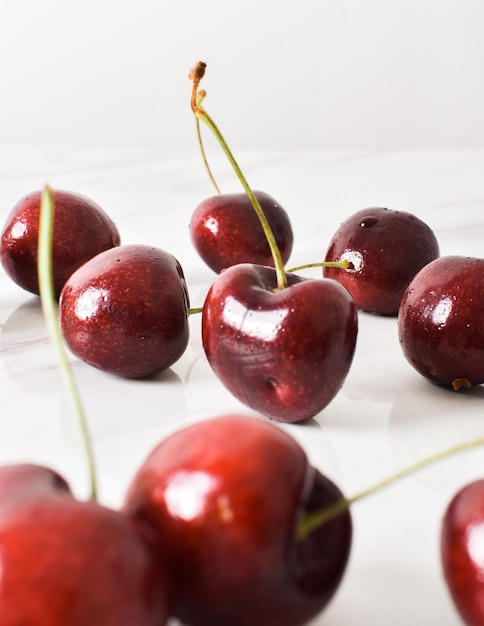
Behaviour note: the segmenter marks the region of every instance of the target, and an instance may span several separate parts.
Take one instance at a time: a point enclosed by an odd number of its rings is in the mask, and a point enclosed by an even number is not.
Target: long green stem
[[[277,288],[281,290],[287,286],[287,278],[284,269],[284,265],[279,248],[272,230],[262,209],[258,200],[250,186],[221,132],[211,117],[205,110],[201,104],[201,100],[198,96],[198,86],[205,72],[205,64],[200,62],[193,69],[190,74],[190,78],[193,82],[193,86],[191,104],[194,115],[208,127],[218,142],[229,161],[235,173],[243,187],[261,223],[269,245],[274,262],[277,280]]]
[[[97,485],[94,458],[87,426],[87,422],[79,392],[75,382],[64,345],[59,321],[57,301],[55,295],[53,277],[52,251],[54,212],[54,201],[51,189],[47,185],[42,192],[39,223],[38,260],[38,272],[41,304],[48,331],[56,349],[63,379],[77,415],[83,439],[86,455],[90,480],[90,499],[97,500]]]
[[[298,540],[304,540],[310,533],[348,509],[356,502],[365,498],[392,484],[425,467],[461,452],[484,445],[484,437],[480,437],[466,442],[461,443],[436,453],[418,461],[400,470],[371,486],[359,492],[350,498],[344,498],[336,502],[330,506],[314,512],[308,513],[302,518],[298,527]]]

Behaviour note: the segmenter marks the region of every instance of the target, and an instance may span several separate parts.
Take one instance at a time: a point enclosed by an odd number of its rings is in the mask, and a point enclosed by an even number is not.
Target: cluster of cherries
[[[189,342],[189,314],[202,314],[202,340],[207,359],[218,378],[240,402],[269,418],[283,422],[301,422],[319,413],[338,393],[351,366],[358,333],[358,310],[398,317],[398,332],[404,356],[425,378],[458,389],[484,383],[484,259],[441,255],[433,231],[413,214],[374,207],[357,212],[342,224],[328,246],[321,279],[301,277],[299,268],[285,269],[294,242],[290,219],[282,207],[266,193],[251,191],[225,143],[221,144],[245,187],[243,194],[218,194],[197,206],[190,224],[191,239],[202,259],[217,273],[201,309],[192,309],[183,270],[175,256],[147,245],[123,245],[115,224],[95,202],[72,192],[53,191],[52,275],[63,338],[75,356],[102,370],[123,377],[144,378],[169,368],[182,356]],[[332,598],[344,574],[352,542],[350,505],[337,486],[310,465],[303,449],[288,434],[267,420],[233,414],[212,418],[177,431],[154,448],[133,479],[120,512],[74,498],[63,478],[49,468],[31,465],[0,467],[0,623],[10,626],[20,624],[136,626],[162,626],[172,615],[191,626],[300,626],[318,614]],[[484,565],[474,561],[469,542],[470,527],[484,529],[484,480],[460,490],[445,513],[442,535],[442,564],[452,596],[466,625],[484,624]],[[28,291],[39,294],[37,264],[42,192],[33,193],[20,200],[8,217],[2,233],[0,254],[4,269],[15,282]],[[198,87],[205,68],[201,62],[194,68],[192,106],[197,120],[206,123],[220,140],[220,132],[202,106],[204,94]]]

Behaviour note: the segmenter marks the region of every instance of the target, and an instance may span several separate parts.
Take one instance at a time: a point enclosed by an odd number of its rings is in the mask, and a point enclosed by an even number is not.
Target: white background
[[[484,147],[484,37],[484,1],[475,0],[239,0],[86,0],[79,2],[64,0],[0,0],[0,143],[35,145],[154,147],[164,153],[195,146],[189,102],[190,86],[186,74],[198,59],[208,62],[206,109],[215,117],[233,148],[268,149],[336,149],[463,148]]]

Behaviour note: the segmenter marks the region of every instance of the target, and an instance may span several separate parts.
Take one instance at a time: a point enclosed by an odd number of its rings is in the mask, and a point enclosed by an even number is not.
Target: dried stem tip
[[[201,61],[200,61],[190,70],[189,75],[189,79],[192,81],[197,83],[201,81],[205,73],[206,65],[207,64]]]

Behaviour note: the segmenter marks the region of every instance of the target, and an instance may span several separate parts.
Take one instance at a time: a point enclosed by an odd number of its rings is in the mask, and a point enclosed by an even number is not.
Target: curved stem
[[[217,194],[220,195],[221,193],[220,189],[214,177],[211,169],[209,165],[204,146],[201,134],[200,124],[200,120],[195,116],[196,133],[197,141],[205,168],[209,178]]]
[[[242,171],[221,132],[213,120],[201,105],[201,98],[198,97],[198,87],[200,82],[204,75],[206,66],[204,63],[200,62],[190,72],[189,77],[193,83],[191,103],[192,110],[196,118],[204,123],[210,130],[218,142],[229,161],[235,173],[243,187],[261,223],[269,245],[274,262],[277,280],[277,287],[280,291],[287,286],[287,278],[284,269],[284,265],[279,248],[272,230],[263,211],[257,198],[248,183]]]
[[[350,498],[344,498],[336,502],[330,506],[304,515],[299,524],[297,532],[298,540],[304,540],[310,533],[338,515],[350,508],[352,504],[369,496],[390,485],[427,466],[461,452],[484,445],[484,436],[467,442],[461,443],[431,455],[408,466],[400,470],[371,486],[359,492]]]
[[[318,267],[328,267],[344,269],[353,269],[353,265],[350,261],[344,260],[338,261],[330,261],[316,262],[293,267],[286,270],[289,273],[293,273],[301,270]]]
[[[39,223],[38,262],[38,270],[41,304],[48,331],[56,349],[61,370],[68,393],[72,400],[81,431],[87,459],[90,482],[90,499],[97,500],[97,485],[93,451],[91,445],[87,426],[87,422],[82,403],[72,372],[64,345],[58,315],[58,306],[54,291],[53,276],[52,251],[54,204],[53,195],[51,190],[47,185],[42,192]]]

